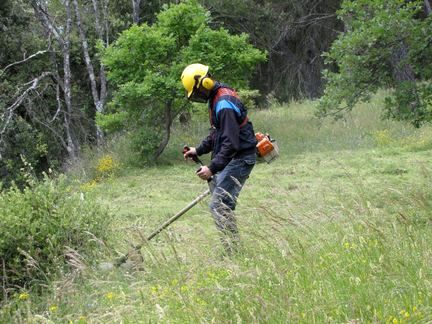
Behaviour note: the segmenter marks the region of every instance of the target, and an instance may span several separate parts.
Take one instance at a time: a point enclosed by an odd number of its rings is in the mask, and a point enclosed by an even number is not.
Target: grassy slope
[[[379,119],[379,100],[371,104],[362,106],[344,122],[319,124],[313,117],[312,103],[308,103],[276,108],[266,112],[250,112],[256,129],[268,131],[278,139],[282,155],[278,161],[270,165],[258,164],[240,196],[237,213],[244,246],[243,253],[229,259],[222,257],[217,234],[205,202],[200,204],[143,249],[144,259],[143,269],[124,268],[105,271],[89,267],[79,275],[53,283],[53,291],[39,300],[21,302],[15,318],[49,318],[55,321],[105,322],[109,321],[142,322],[156,321],[183,322],[197,321],[208,322],[333,322],[376,321],[381,322],[432,321],[431,275],[432,263],[431,246],[432,196],[431,185],[432,129],[415,130],[404,125]],[[196,126],[193,132],[178,131],[164,158],[169,164],[148,169],[127,171],[124,176],[100,184],[87,195],[111,207],[116,214],[117,237],[113,238],[118,252],[129,250],[128,242],[139,242],[140,233],[146,235],[162,221],[180,209],[207,187],[194,176],[194,165],[183,162],[177,154],[183,144],[196,142],[206,131],[204,126]]]

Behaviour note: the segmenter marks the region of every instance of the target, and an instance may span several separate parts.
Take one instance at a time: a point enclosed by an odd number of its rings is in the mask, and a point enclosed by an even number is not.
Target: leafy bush
[[[249,109],[258,109],[257,102],[260,95],[259,91],[257,90],[239,89],[238,92],[241,99],[244,105]]]
[[[111,176],[118,168],[118,164],[111,155],[107,154],[104,154],[98,161],[96,168],[99,178],[103,178]]]
[[[52,137],[30,125],[27,121],[20,117],[17,117],[11,121],[11,125],[5,132],[3,136],[3,143],[0,149],[0,180],[5,188],[10,186],[14,181],[18,186],[24,185],[25,180],[22,176],[20,169],[24,167],[26,162],[33,164],[35,174],[40,175],[50,167],[55,168],[58,166],[60,153],[61,149],[54,143]]]
[[[109,234],[110,214],[91,201],[84,199],[80,193],[71,191],[63,179],[53,180],[46,177],[43,181],[30,185],[22,191],[14,186],[0,194],[0,261],[5,267],[5,273],[2,272],[4,288],[20,286],[28,286],[36,282],[45,282],[65,268],[67,258],[64,251],[72,249],[83,257],[90,256],[96,245],[94,238],[105,240]]]

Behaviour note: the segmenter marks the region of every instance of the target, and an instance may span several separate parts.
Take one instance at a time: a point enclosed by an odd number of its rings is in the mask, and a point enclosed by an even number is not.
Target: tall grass
[[[269,131],[278,141],[283,156],[271,165],[257,164],[240,197],[237,212],[243,247],[240,253],[230,258],[224,258],[217,233],[205,203],[200,204],[142,249],[144,263],[137,258],[125,267],[106,270],[88,267],[77,276],[52,283],[52,293],[42,296],[29,296],[24,301],[19,298],[3,307],[0,313],[4,321],[103,322],[257,322],[346,323],[369,322],[398,323],[432,321],[432,259],[430,248],[432,242],[431,137],[431,128],[416,130],[407,125],[381,120],[379,116],[380,97],[371,104],[361,106],[342,122],[325,121],[321,125],[313,117],[313,102],[250,112],[256,130]],[[98,184],[91,192],[95,199],[114,210],[116,214],[114,243],[118,247],[107,259],[130,249],[130,244],[138,242],[162,221],[183,207],[207,186],[194,176],[194,165],[181,161],[180,148],[185,144],[194,145],[208,130],[202,119],[188,129],[178,128],[164,158],[167,163],[148,169],[132,172],[116,179]]]

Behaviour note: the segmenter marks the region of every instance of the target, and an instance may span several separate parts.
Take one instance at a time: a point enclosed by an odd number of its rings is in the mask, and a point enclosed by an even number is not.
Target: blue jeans
[[[256,162],[256,155],[254,154],[240,158],[232,159],[222,171],[214,176],[210,186],[212,194],[210,205],[210,210],[214,219],[217,229],[223,234],[221,238],[222,243],[227,251],[231,252],[234,244],[238,243],[239,239],[238,231],[235,216],[233,212],[235,209],[238,196],[245,182],[249,176]]]

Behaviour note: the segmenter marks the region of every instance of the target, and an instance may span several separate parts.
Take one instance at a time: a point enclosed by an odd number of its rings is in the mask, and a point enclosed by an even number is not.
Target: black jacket
[[[255,153],[257,143],[254,132],[252,123],[248,120],[246,107],[241,102],[236,92],[232,89],[223,84],[217,83],[211,94],[209,101],[209,113],[212,129],[210,133],[197,148],[197,154],[200,155],[212,152],[212,159],[209,168],[214,174],[220,171],[234,158],[238,158]]]

